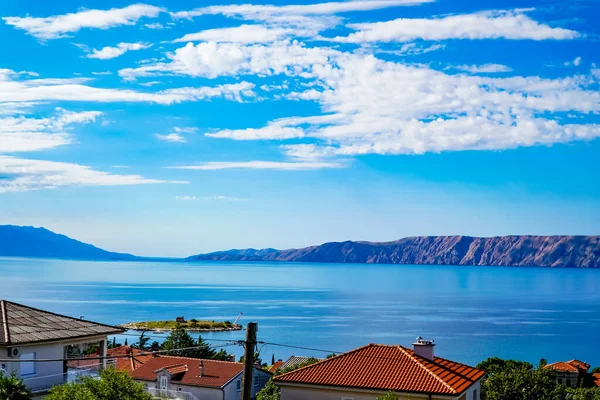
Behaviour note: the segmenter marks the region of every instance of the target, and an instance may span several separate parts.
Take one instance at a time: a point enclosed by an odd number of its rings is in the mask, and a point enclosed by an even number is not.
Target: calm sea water
[[[582,270],[527,268],[317,264],[252,263],[100,262],[0,258],[0,298],[22,303],[60,313],[111,324],[140,320],[171,319],[182,315],[189,319],[232,320],[241,312],[245,313],[239,323],[255,321],[259,324],[259,340],[275,343],[341,352],[369,343],[401,344],[409,346],[417,335],[436,340],[436,355],[474,364],[492,355],[536,362],[542,357],[552,361],[577,358],[600,366],[600,270]],[[325,356],[324,352],[294,349],[267,345],[260,350],[264,360],[299,355]],[[203,338],[219,340],[242,339],[244,332],[204,333]],[[241,349],[234,346],[226,349],[240,355]],[[130,335],[129,344],[137,339]]]

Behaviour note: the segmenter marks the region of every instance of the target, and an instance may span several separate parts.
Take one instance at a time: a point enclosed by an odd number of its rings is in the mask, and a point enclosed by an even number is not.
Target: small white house
[[[106,357],[107,336],[124,332],[120,328],[61,315],[0,299],[0,369],[9,374],[14,374],[23,379],[26,385],[35,393],[43,393],[53,386],[62,384],[77,376],[97,373],[106,364],[106,360],[99,360],[95,366],[88,366],[84,369],[78,368],[72,369],[61,359],[79,356],[79,351],[93,345],[99,346],[99,354]],[[35,362],[42,359],[47,360],[60,360],[49,362]]]
[[[243,368],[243,363],[181,357],[157,356],[145,362],[131,373],[134,380],[143,383],[149,393],[156,397],[162,397],[189,400],[240,400]],[[259,368],[255,368],[253,374],[252,399],[261,390],[270,379],[272,374]]]

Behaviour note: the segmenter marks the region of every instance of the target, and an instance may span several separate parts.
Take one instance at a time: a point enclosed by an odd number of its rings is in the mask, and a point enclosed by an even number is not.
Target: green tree
[[[256,400],[280,400],[280,388],[271,380],[269,380],[262,390],[257,394]]]
[[[182,326],[179,325],[171,331],[169,335],[161,345],[159,350],[170,350],[187,349],[174,352],[172,353],[186,357],[195,358],[226,360],[230,355],[223,350],[217,352],[206,342],[199,336],[196,342],[191,336]]]
[[[600,373],[600,366],[598,366],[594,368],[591,370],[592,375],[593,374]]]
[[[530,369],[525,366],[519,366],[519,367],[508,369],[490,374],[483,382],[481,388],[481,398],[484,400],[564,400],[566,393],[565,388],[556,381],[553,371],[545,368]]]
[[[132,347],[137,348],[141,350],[148,350],[148,342],[150,341],[150,337],[145,336],[146,332],[144,329],[141,334],[139,339],[136,343],[132,345]]]
[[[51,390],[49,395],[45,400],[152,400],[152,396],[145,391],[143,385],[136,383],[126,372],[118,371],[113,368],[104,369],[100,374],[100,379],[96,379],[91,377],[86,377],[82,379],[81,383],[72,383],[55,387]]]
[[[486,371],[487,376],[492,375],[498,372],[503,372],[515,369],[522,368],[532,370],[534,367],[531,363],[514,360],[506,360],[496,357],[491,357],[477,365],[476,368]]]
[[[391,390],[388,392],[383,396],[377,398],[377,400],[398,400],[398,396]]]
[[[567,389],[568,397],[569,400],[600,400],[600,388],[580,388],[576,389]]]
[[[271,379],[267,383],[263,389],[257,394],[256,400],[280,400],[280,389]],[[306,366],[311,365],[319,361],[318,359],[314,358],[309,358],[304,362],[300,364],[293,366],[288,367],[283,370],[279,370],[274,373],[274,376],[280,375],[284,373],[291,372],[295,370]]]
[[[31,400],[33,396],[30,390],[27,388],[22,379],[17,378],[15,374],[8,376],[0,371],[0,399],[7,400]]]

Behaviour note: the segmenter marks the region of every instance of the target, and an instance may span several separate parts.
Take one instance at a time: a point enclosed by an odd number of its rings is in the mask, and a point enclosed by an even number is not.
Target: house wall
[[[236,389],[241,386],[242,374],[240,373],[236,378],[230,381],[224,388],[225,396],[225,400],[239,400],[241,395],[241,390]],[[254,372],[254,376],[258,376],[258,385],[254,385],[254,381],[253,380],[252,393],[252,398],[255,398],[257,393],[262,389],[271,378],[271,374],[261,370],[255,369]],[[238,386],[238,381],[239,383],[240,386]]]
[[[33,391],[42,391],[65,382],[64,367],[63,361],[56,362],[35,362],[35,373],[22,376],[20,373],[20,362],[4,362],[0,364],[0,368],[6,370],[8,374],[14,373],[24,380],[25,384]],[[20,348],[21,354],[30,353],[35,353],[35,360],[46,359],[61,359],[65,357],[64,350],[65,346],[86,343],[97,342],[101,340],[106,340],[106,337],[101,337],[75,341],[50,342],[38,344],[13,346]],[[6,359],[8,355],[8,347],[0,346],[0,359]]]
[[[555,371],[555,375],[558,382],[563,385],[569,387],[575,388],[578,387],[579,377],[579,373],[573,372],[567,372]]]
[[[281,400],[364,400],[375,400],[376,398],[385,394],[385,392],[354,391],[350,389],[346,390],[342,390],[325,388],[311,388],[301,387],[281,386]],[[422,400],[429,399],[428,395],[412,394],[399,394],[399,400]],[[458,397],[442,397],[432,396],[431,400],[451,400],[458,399]],[[470,397],[465,400],[472,400]]]

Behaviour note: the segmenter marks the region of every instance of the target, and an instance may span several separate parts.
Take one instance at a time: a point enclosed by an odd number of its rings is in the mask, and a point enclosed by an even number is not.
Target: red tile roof
[[[108,361],[114,360],[116,364],[116,369],[123,371],[131,372],[147,361],[154,357],[150,354],[145,353],[137,349],[128,346],[121,346],[107,350]],[[92,359],[88,360],[68,361],[68,368],[83,368],[98,365],[102,360]],[[98,354],[88,356],[91,357],[97,357],[100,355]],[[133,357],[126,357],[129,353]]]
[[[187,358],[183,357],[159,356],[153,358],[132,372],[132,377],[137,380],[152,381],[156,380],[158,371],[165,369],[175,375],[170,369],[178,374],[183,374],[175,379],[178,383],[183,385],[220,388],[243,371],[243,364],[239,363],[202,359]],[[200,377],[200,364],[202,361],[204,372]],[[183,370],[182,366],[185,366],[185,370]]]
[[[273,373],[277,371],[285,362],[281,360],[279,360],[269,368],[269,372],[271,372]]]
[[[550,368],[556,371],[565,372],[572,372],[576,373],[581,372],[586,372],[590,367],[590,365],[584,362],[577,360],[572,360],[565,362],[557,362],[549,364],[545,367]]]
[[[187,372],[188,368],[186,364],[178,364],[174,365],[162,368],[153,372],[157,373],[163,370],[164,370],[171,374],[172,375],[176,375],[178,374]]]
[[[594,373],[596,374],[592,374],[593,379],[593,383],[597,386],[600,387],[600,373]]]
[[[460,394],[483,376],[485,372],[469,366],[438,357],[431,360],[418,356],[410,349],[400,346],[370,344],[349,352],[279,376],[274,378],[275,383],[292,383],[368,389],[381,390],[393,390],[397,392],[416,392],[432,394]]]

